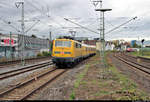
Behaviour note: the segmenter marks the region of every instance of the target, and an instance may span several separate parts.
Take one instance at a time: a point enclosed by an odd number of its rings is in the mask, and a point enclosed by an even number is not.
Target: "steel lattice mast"
[[[92,1],[95,7],[99,4],[97,3],[100,3],[100,9],[95,9],[95,11],[100,11],[100,54],[101,62],[104,67],[106,67],[105,54],[105,24],[104,20],[105,16],[104,18],[104,12],[112,10],[110,9],[102,9],[103,4],[102,0],[98,0],[96,1]]]
[[[25,60],[24,56],[25,58],[24,54],[25,44],[24,35],[25,31],[23,30],[25,30],[24,17],[24,2],[22,1],[20,2],[16,2],[15,4],[17,8],[21,5],[20,4],[22,5],[22,10],[21,17],[22,15],[21,19],[22,18],[21,22],[22,32],[22,45],[21,43],[22,47],[22,56],[21,60],[23,67],[25,64]]]

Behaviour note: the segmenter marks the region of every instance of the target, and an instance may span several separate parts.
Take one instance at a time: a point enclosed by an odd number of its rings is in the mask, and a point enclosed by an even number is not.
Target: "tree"
[[[138,46],[135,42],[133,45],[133,48],[138,48]]]
[[[32,33],[31,37],[36,38],[38,38],[33,34]]]

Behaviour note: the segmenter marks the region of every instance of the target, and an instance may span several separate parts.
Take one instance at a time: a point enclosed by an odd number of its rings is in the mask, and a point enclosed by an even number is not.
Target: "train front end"
[[[69,39],[57,39],[55,40],[54,40],[53,44],[52,59],[53,63],[57,64],[56,65],[56,66],[60,66],[70,64],[74,62],[73,53],[73,48],[72,44],[73,46],[73,41]]]

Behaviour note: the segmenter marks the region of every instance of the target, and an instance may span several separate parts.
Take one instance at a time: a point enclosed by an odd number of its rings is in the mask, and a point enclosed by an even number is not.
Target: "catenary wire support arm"
[[[34,26],[40,22],[40,20],[39,20],[33,24],[29,29],[25,31],[25,33],[29,32]]]
[[[50,18],[50,16],[46,14],[43,12],[41,11],[43,10],[39,9],[40,8],[32,4],[33,3],[29,0],[26,0],[26,2],[34,8],[41,13],[41,15],[45,16],[49,18]],[[54,22],[56,24],[61,27],[63,27],[63,25],[58,22],[51,17],[52,18],[48,20],[50,20]]]
[[[137,17],[137,16],[124,23],[116,27],[105,33],[106,34],[107,34],[115,30],[128,23],[131,22],[131,21],[136,19]]]

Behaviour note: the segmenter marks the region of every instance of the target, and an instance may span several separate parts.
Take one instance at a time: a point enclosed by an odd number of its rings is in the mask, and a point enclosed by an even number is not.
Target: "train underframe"
[[[69,68],[75,66],[73,65],[77,65],[77,64],[85,59],[86,59],[96,54],[95,53],[85,56],[73,58],[71,57],[53,57],[52,59],[53,63],[55,63],[58,68],[62,68],[69,67]]]

